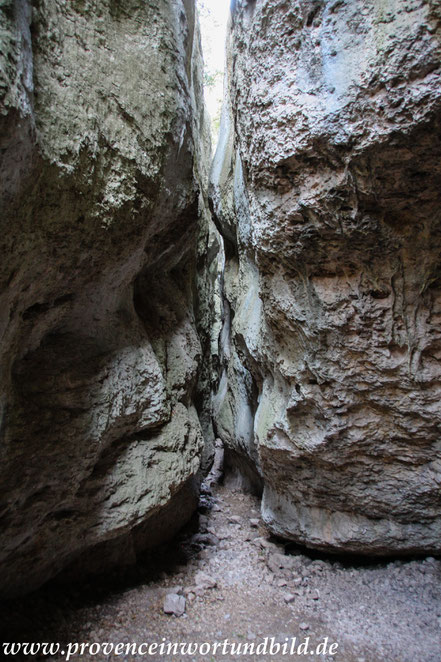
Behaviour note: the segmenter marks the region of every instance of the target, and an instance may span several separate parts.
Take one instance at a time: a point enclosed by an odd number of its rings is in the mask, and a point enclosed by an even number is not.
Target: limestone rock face
[[[199,466],[203,436],[193,400],[201,349],[194,318],[194,288],[198,221],[204,173],[206,127],[202,99],[199,41],[193,0],[100,0],[7,0],[1,4],[0,88],[1,198],[0,229],[0,449],[0,523],[2,531],[0,585],[3,596],[31,590],[66,566],[91,564],[102,570],[109,563],[131,561],[139,548],[159,542],[183,524],[195,505],[194,477]]]
[[[223,365],[215,407],[217,431],[242,469],[256,484],[263,482],[263,518],[275,533],[308,546],[335,551],[381,554],[441,551],[441,260],[441,14],[438,2],[427,0],[292,0],[236,0],[233,8],[228,67],[229,89],[218,153],[213,166],[211,190],[218,224],[225,238]]]

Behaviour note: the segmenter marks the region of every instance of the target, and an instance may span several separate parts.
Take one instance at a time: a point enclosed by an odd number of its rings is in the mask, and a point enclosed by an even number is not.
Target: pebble
[[[250,520],[250,526],[253,528],[258,528],[259,524],[259,520],[255,518],[251,519]]]
[[[284,601],[288,604],[294,602],[295,600],[295,595],[294,595],[291,593],[285,593],[283,597]]]
[[[299,624],[299,628],[303,631],[305,631],[309,629],[310,627],[308,623],[303,622]]]
[[[207,527],[209,522],[209,517],[205,515],[201,514],[199,514],[199,527]]]
[[[183,593],[183,586],[177,585],[179,586],[172,586],[166,589],[166,593],[169,594],[178,594],[176,595]]]
[[[219,544],[219,540],[217,536],[211,533],[198,533],[191,538],[191,542],[193,543],[211,546],[215,546]]]
[[[312,568],[323,570],[327,569],[328,565],[327,563],[321,560],[315,560],[310,564]]]
[[[217,537],[220,539],[218,540],[223,540],[230,539],[231,537],[231,532],[227,530],[223,530],[219,531]]]
[[[182,616],[185,612],[186,605],[186,601],[184,597],[173,593],[170,593],[166,595],[163,606],[164,613],[177,616],[177,617]]]
[[[265,538],[261,536],[259,536],[254,539],[253,544],[254,544],[266,549],[271,552],[279,552],[279,547]]]
[[[205,560],[211,558],[212,554],[208,549],[203,549],[198,553],[199,558]]]
[[[228,520],[230,523],[237,524],[241,524],[242,520],[241,516],[233,515],[231,516],[229,516]]]
[[[209,589],[215,588],[218,585],[215,579],[203,571],[200,571],[195,574],[195,583],[198,588]]]
[[[291,568],[292,563],[291,558],[293,557],[286,556],[280,553],[273,553],[268,556],[267,564],[269,568],[272,572],[277,573],[281,569]]]

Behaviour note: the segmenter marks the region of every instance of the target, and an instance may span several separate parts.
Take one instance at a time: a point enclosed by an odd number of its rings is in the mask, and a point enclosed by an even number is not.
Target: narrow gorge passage
[[[222,65],[211,59],[218,0],[6,0],[0,4],[0,522],[0,627],[8,659],[185,661],[319,659],[323,662],[441,662],[441,12],[438,0],[232,0],[226,39],[224,83]],[[204,102],[204,84],[212,111],[211,123]],[[219,133],[214,157],[209,143]]]

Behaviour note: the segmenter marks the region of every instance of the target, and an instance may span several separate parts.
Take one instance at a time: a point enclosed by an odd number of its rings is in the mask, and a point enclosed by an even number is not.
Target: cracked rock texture
[[[233,4],[228,61],[228,85],[219,146],[213,166],[211,192],[218,225],[225,239],[224,307],[221,340],[222,365],[218,392],[214,401],[217,432],[227,443],[227,455],[256,489],[263,485],[262,515],[274,533],[315,548],[375,555],[441,551],[441,406],[440,402],[441,316],[441,10],[435,0],[236,0]]]
[[[2,596],[32,590],[65,567],[71,573],[132,561],[138,551],[170,536],[187,520],[195,505],[195,479],[200,461],[202,434],[193,396],[197,382],[201,348],[194,317],[195,280],[198,218],[205,203],[201,191],[206,177],[208,128],[203,115],[199,37],[193,0],[33,0],[5,0],[0,6],[0,154],[1,203],[0,226],[0,453],[0,523],[2,531],[0,585]]]

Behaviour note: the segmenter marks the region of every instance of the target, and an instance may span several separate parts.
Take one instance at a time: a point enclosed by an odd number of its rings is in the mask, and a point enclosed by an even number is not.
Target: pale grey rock
[[[191,542],[194,543],[206,546],[215,546],[219,544],[219,539],[216,535],[209,533],[198,533],[191,537]]]
[[[224,450],[223,445],[220,439],[216,439],[215,443],[213,461],[210,471],[204,481],[202,487],[206,486],[209,490],[213,485],[219,484],[222,479],[224,474]],[[211,395],[211,386],[210,388],[210,397]],[[211,397],[210,399],[210,408],[211,406]]]
[[[195,575],[195,583],[197,588],[202,589],[214,589],[217,585],[217,581],[213,577],[202,571],[198,571]]]
[[[441,48],[439,3],[419,0],[368,2],[235,0],[229,39],[227,90],[219,147],[213,165],[210,190],[217,224],[225,240],[223,327],[220,339],[219,387],[213,403],[217,431],[226,444],[226,464],[234,464],[252,490],[263,486],[262,517],[275,534],[315,548],[377,555],[441,551],[440,452],[441,252]]]
[[[186,605],[186,600],[183,596],[176,594],[170,593],[165,597],[164,602],[163,609],[164,613],[172,615],[179,617],[185,613]]]
[[[291,569],[294,565],[293,561],[293,557],[285,555],[278,553],[269,554],[267,561],[268,566],[273,573],[278,573],[280,569]]]
[[[201,425],[194,404],[202,347],[196,328],[194,287],[199,236],[207,234],[197,220],[205,214],[209,130],[204,118],[200,46],[193,1],[169,0],[83,2],[7,0],[0,7],[2,34],[0,50],[0,340],[0,522],[2,533],[0,560],[0,591],[4,596],[32,590],[62,569],[103,571],[109,564],[133,562],[139,550],[168,538],[186,521],[196,506],[196,480],[203,444]]]
[[[240,525],[242,524],[242,519],[241,517],[236,515],[233,515],[228,517],[228,521],[233,524]]]

